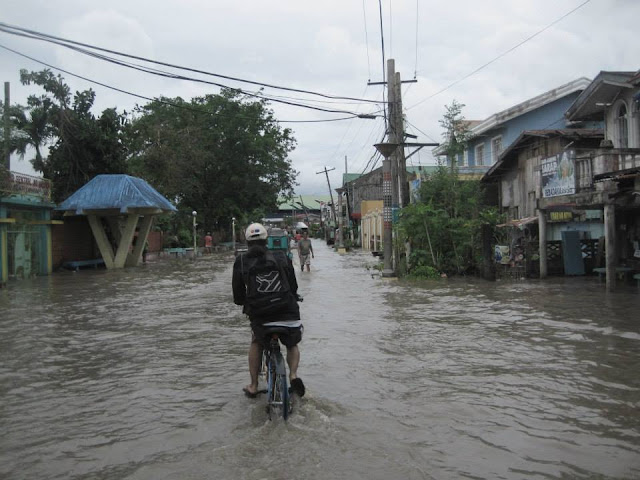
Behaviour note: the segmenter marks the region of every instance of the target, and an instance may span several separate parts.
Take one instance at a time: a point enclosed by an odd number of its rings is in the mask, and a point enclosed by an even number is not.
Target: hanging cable
[[[592,0],[586,0],[581,4],[535,33],[526,38],[522,41],[484,64],[474,70],[460,79],[453,82],[437,92],[418,102],[407,109],[408,110],[416,107],[442,93],[474,75],[485,68],[518,48],[550,28],[581,8]]]
[[[216,115],[225,116],[227,115],[215,113],[200,109],[183,105],[179,105],[162,99],[162,97],[158,98],[154,98],[135,93],[106,84],[55,66],[0,44],[1,48],[40,64],[55,70],[103,87],[121,93],[149,101],[155,101],[173,107],[211,115]],[[351,114],[350,116],[335,119],[317,120],[276,120],[280,123],[314,123],[329,122],[353,119],[362,116],[358,114]],[[251,117],[239,116],[242,118],[253,118]]]
[[[419,35],[418,37],[419,17],[419,0],[416,0],[416,15],[415,38],[415,58],[414,75],[414,79],[418,78],[417,77],[417,73],[418,53],[418,41]]]
[[[385,50],[384,43],[383,22],[382,5],[381,0],[378,0],[379,6],[380,28],[381,45],[382,53],[382,72],[383,84],[386,84],[386,69]],[[386,109],[385,91],[383,87],[383,104],[385,123],[385,128],[388,129],[388,121]]]
[[[371,70],[369,53],[368,42],[368,33],[367,22],[365,4],[365,0],[363,0],[363,15],[364,19],[365,37],[366,52],[367,56],[368,74],[368,82],[372,81],[371,80]]]
[[[377,100],[361,99],[352,97],[332,95],[300,89],[291,88],[224,75],[153,60],[108,49],[47,34],[40,32],[0,22],[0,31],[11,34],[48,42],[71,48],[70,45],[75,45],[124,57],[164,66],[229,80],[271,88],[319,96],[326,98],[342,100],[351,100],[368,103],[377,103]]]

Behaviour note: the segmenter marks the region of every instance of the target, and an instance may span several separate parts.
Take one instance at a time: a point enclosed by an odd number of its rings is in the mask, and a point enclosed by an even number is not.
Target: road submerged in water
[[[317,240],[311,273],[297,271],[305,332],[301,347],[300,375],[308,391],[287,423],[267,420],[263,399],[245,399],[241,389],[248,381],[246,354],[250,337],[248,322],[232,301],[230,282],[233,255],[220,253],[190,261],[174,258],[118,271],[62,272],[15,283],[0,291],[0,478],[14,479],[497,479],[640,478],[640,290],[629,286],[608,294],[595,277],[496,282],[460,278],[430,281],[401,281],[381,278],[373,267],[377,260],[361,251],[340,256]]]

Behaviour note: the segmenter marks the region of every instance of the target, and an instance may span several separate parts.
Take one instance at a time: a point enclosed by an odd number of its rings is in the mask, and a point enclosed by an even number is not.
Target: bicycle
[[[292,398],[289,392],[285,359],[282,354],[280,348],[279,334],[287,332],[287,329],[282,327],[272,327],[267,330],[268,341],[264,342],[262,362],[262,374],[265,378],[267,385],[267,403],[266,410],[270,421],[275,416],[280,415],[286,421],[293,408]]]

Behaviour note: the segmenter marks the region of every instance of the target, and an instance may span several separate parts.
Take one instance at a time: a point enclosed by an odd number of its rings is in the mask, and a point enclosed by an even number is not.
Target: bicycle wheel
[[[286,370],[284,359],[280,352],[277,351],[273,353],[270,363],[274,368],[270,370],[270,385],[268,402],[268,408],[269,418],[272,419],[272,414],[281,415],[286,421],[290,411],[290,399],[288,390]]]
[[[278,384],[279,382],[280,388],[281,402],[282,410],[281,410],[284,420],[287,420],[288,416],[290,412],[290,399],[288,390],[287,379],[286,375],[279,375]]]
[[[266,409],[268,416],[269,420],[272,420],[272,413],[276,407],[278,395],[278,390],[276,378],[277,378],[274,364],[271,358],[267,361],[267,369],[266,373],[267,377],[267,404]]]

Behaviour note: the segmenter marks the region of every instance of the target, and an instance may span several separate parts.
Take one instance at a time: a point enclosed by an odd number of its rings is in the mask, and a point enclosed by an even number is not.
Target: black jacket
[[[298,286],[292,262],[284,252],[275,250],[271,252],[276,260],[283,268],[287,277],[292,297],[289,307],[287,311],[266,317],[256,317],[249,315],[251,322],[261,324],[268,322],[277,321],[300,320],[299,306],[297,300],[296,301]],[[267,250],[265,246],[253,246],[245,253],[241,254],[236,257],[233,269],[232,285],[234,301],[235,305],[243,305],[243,313],[247,313],[245,304],[246,292],[246,287],[244,280],[251,262],[246,260],[256,257],[264,256]]]

